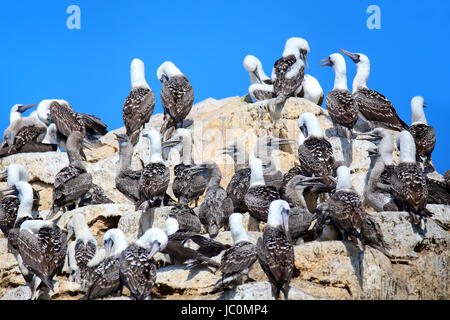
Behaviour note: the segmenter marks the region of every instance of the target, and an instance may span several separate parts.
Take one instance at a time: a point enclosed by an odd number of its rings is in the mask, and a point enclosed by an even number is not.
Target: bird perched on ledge
[[[131,90],[124,103],[123,108],[123,119],[125,126],[127,135],[133,147],[137,143],[142,129],[149,120],[153,112],[155,104],[155,97],[153,92],[146,81],[145,76],[145,67],[143,62],[139,59],[133,59],[130,69],[131,81]]]
[[[183,121],[189,113],[192,107],[194,99],[194,91],[187,77],[170,61],[166,61],[157,69],[157,78],[162,83],[161,94],[161,101],[164,108],[164,123],[161,129],[161,134],[163,135],[164,141],[169,138],[174,130],[182,127]]]

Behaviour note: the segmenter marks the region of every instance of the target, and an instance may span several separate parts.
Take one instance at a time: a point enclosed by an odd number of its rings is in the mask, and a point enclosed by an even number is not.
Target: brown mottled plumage
[[[125,125],[126,131],[132,145],[134,146],[138,141],[140,133],[145,124],[148,122],[153,112],[155,104],[155,97],[153,91],[148,88],[133,88],[130,92],[125,101],[123,107],[123,120]]]
[[[53,290],[53,286],[52,281],[53,277],[61,272],[64,264],[65,257],[67,250],[67,237],[56,224],[46,221],[29,221],[41,225],[36,234],[32,234],[28,230],[23,228],[24,224],[22,224],[19,234],[18,242],[19,250],[21,256],[24,264],[32,270],[45,284],[49,289]]]

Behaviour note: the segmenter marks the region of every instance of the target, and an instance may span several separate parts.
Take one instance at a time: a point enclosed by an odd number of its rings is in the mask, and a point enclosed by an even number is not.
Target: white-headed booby
[[[389,247],[385,241],[380,227],[376,221],[368,214],[364,210],[361,199],[352,186],[350,171],[347,166],[340,166],[337,170],[337,175],[338,181],[336,187],[336,192],[332,195],[328,201],[328,213],[332,223],[341,231],[344,241],[348,235],[355,246],[359,246],[358,240],[364,245],[368,245],[382,252],[390,258]]]
[[[115,134],[117,140],[119,144],[119,169],[117,174],[115,178],[115,185],[118,190],[123,194],[131,201],[135,204],[139,203],[140,198],[139,193],[139,182],[141,175],[142,170],[132,170],[131,165],[134,148],[130,140],[126,134]]]
[[[387,211],[399,211],[393,199],[390,188],[391,178],[394,168],[392,157],[393,145],[392,136],[385,129],[377,128],[370,133],[369,132],[369,137],[363,139],[374,142],[376,146],[368,148],[368,155],[371,159],[369,171],[366,178],[366,182],[364,190],[364,197],[368,204],[378,212]]]
[[[21,224],[19,233],[18,242],[19,252],[23,262],[36,276],[40,278],[45,285],[51,290],[53,290],[53,285],[52,281],[53,277],[61,272],[63,267],[67,250],[67,237],[56,224],[50,221],[38,220],[27,220]]]
[[[412,116],[411,125],[408,130],[412,135],[415,141],[416,147],[416,159],[420,162],[422,161],[422,157],[426,158],[425,166],[432,166],[431,161],[431,155],[434,149],[436,141],[436,137],[434,127],[428,125],[424,112],[424,108],[427,107],[423,97],[417,96],[411,99],[411,110]]]
[[[73,256],[68,258],[69,266],[72,271],[71,277],[84,288],[87,286],[91,276],[92,269],[88,266],[91,261],[97,255],[97,242],[96,240],[90,231],[83,213],[75,213],[71,219],[67,226],[68,234],[67,238],[69,241],[73,234],[75,235],[75,242]],[[71,264],[72,260],[75,264]]]
[[[399,209],[406,211],[410,214],[412,221],[415,225],[419,225],[423,230],[426,217],[433,215],[425,207],[428,194],[428,190],[425,177],[422,170],[416,163],[416,149],[413,136],[405,129],[397,137],[396,143],[397,147],[400,151],[400,158],[398,163],[391,178],[391,190]]]
[[[265,73],[261,62],[258,58],[252,55],[247,55],[244,60],[243,64],[245,69],[249,72],[250,76],[250,80],[249,93],[253,101],[260,101],[270,99],[275,97],[275,93],[272,81]]]
[[[220,185],[222,174],[217,164],[211,160],[205,160],[199,167],[206,175],[206,181],[207,181],[205,198],[199,209],[199,216],[200,220],[205,227],[208,233],[212,236],[216,236],[218,233],[221,227],[226,226],[228,221],[228,217],[233,213],[233,202],[226,192]],[[195,167],[189,170],[196,170]]]
[[[354,104],[352,95],[347,87],[346,65],[344,57],[341,55],[336,53],[329,56],[328,58],[321,61],[323,64],[320,66],[328,66],[332,67],[335,73],[334,89],[328,93],[326,99],[326,106],[334,125],[342,129],[345,137],[350,141],[352,137],[352,130],[358,119],[358,112]]]
[[[215,286],[218,288],[225,287],[238,282],[243,276],[248,274],[253,265],[257,259],[257,250],[255,245],[251,243],[245,230],[243,224],[243,215],[240,213],[233,213],[229,218],[229,224],[234,245],[226,250],[222,257],[220,266],[218,270],[222,273],[222,278],[216,282]]]
[[[142,60],[136,58],[132,60],[130,68],[131,84],[131,90],[124,103],[123,108],[123,119],[128,137],[134,147],[138,141],[140,133],[145,124],[149,121],[154,109],[155,103],[155,96],[145,79],[145,66]]]
[[[356,108],[357,108],[362,119],[368,121],[376,126],[382,126],[394,130],[401,131],[408,128],[407,124],[401,120],[391,102],[379,92],[372,90],[367,87],[367,83],[370,73],[370,60],[366,55],[359,53],[352,53],[342,49],[339,50],[349,57],[350,57],[357,67],[357,73],[353,82],[353,91],[352,93]]]
[[[258,238],[257,249],[258,259],[263,270],[267,276],[271,285],[273,296],[278,300],[282,291],[285,298],[288,299],[289,284],[293,275],[294,267],[294,251],[292,243],[289,240],[287,235],[289,232],[289,222],[290,208],[288,203],[283,200],[276,200],[271,203],[267,220],[267,224],[262,238]]]
[[[183,121],[189,113],[192,107],[194,99],[194,91],[187,77],[170,61],[166,61],[157,69],[157,78],[162,83],[161,94],[161,101],[164,108],[164,115],[165,121],[161,129],[161,133],[165,138],[164,140],[170,136],[164,133],[173,127],[176,129],[182,127]]]
[[[120,265],[120,255],[128,246],[125,234],[119,229],[110,229],[103,235],[106,258],[93,269],[89,286],[84,297],[81,299],[88,300],[102,298],[118,292],[121,294],[123,285],[121,281],[119,273]]]
[[[296,89],[295,96],[300,97],[308,100],[320,106],[323,104],[324,98],[324,93],[322,88],[318,80],[314,77],[308,74],[305,74],[302,82],[299,88]]]
[[[227,154],[233,158],[234,162],[234,174],[231,179],[226,189],[227,193],[232,200],[235,212],[239,212],[244,213],[248,211],[247,205],[245,203],[245,195],[247,191],[250,184],[250,178],[249,155],[245,149],[241,144],[236,141],[232,143],[223,149],[223,153]]]
[[[221,253],[226,247],[221,243],[212,239],[203,236],[195,232],[186,232],[179,229],[179,224],[177,220],[169,216],[166,220],[166,232],[168,236],[168,242],[166,248],[160,252],[169,255],[173,264],[183,264],[187,259],[188,261],[186,268],[190,269],[202,263],[218,268],[218,264],[213,260],[211,258]]]
[[[251,171],[250,184],[246,194],[244,198],[246,204],[249,210],[250,215],[256,219],[260,221],[267,221],[267,216],[269,212],[269,207],[271,203],[275,200],[280,198],[279,193],[275,187],[266,185],[263,174],[263,167],[261,159],[254,157],[251,153],[250,158],[250,167]]]
[[[53,192],[53,202],[47,219],[50,219],[56,215],[61,207],[65,207],[74,203],[77,207],[81,199],[92,187],[92,177],[90,173],[88,173],[82,161],[80,150],[83,139],[82,133],[78,131],[75,131],[70,134],[67,140],[67,153],[69,160],[69,166],[65,167],[59,171],[55,177]]]
[[[156,280],[156,265],[153,258],[154,254],[164,249],[168,243],[168,239],[166,233],[160,229],[156,228],[151,228],[144,233],[141,237],[123,251],[120,256],[120,266],[119,270],[120,278],[123,283],[130,291],[132,297],[137,300],[144,300],[148,299],[150,295]]]
[[[156,129],[151,129],[143,132],[143,137],[149,138],[151,147],[150,156],[150,163],[145,166],[142,171],[139,183],[141,210],[147,210],[152,205],[154,205],[155,200],[160,199],[162,208],[164,205],[164,197],[170,181],[170,169],[164,164],[161,153],[161,135]]]
[[[12,189],[15,194],[17,191],[17,196],[14,194],[8,194],[3,196],[0,206],[0,229],[8,238],[9,230],[14,228],[20,203],[20,194],[23,198],[25,196],[20,185],[15,184],[19,182],[29,182],[29,175],[27,170],[20,164],[12,163],[8,167],[1,176],[7,176],[7,182],[6,187]],[[32,200],[33,198],[32,210],[37,210],[39,206],[39,198],[40,200],[39,192],[32,188]]]
[[[306,138],[298,148],[298,152],[300,164],[304,169],[307,176],[322,177],[324,183],[328,183],[328,177],[333,171],[335,160],[334,158],[332,145],[324,138],[323,131],[316,116],[311,113],[303,113],[298,120],[298,125],[303,134]]]
[[[182,128],[176,130],[174,135],[168,140],[162,143],[162,148],[172,147],[180,143],[182,144],[181,155],[181,162],[174,167],[174,172],[175,176],[172,187],[173,193],[178,199],[178,203],[188,205],[191,201],[195,201],[195,206],[197,206],[199,197],[206,191],[206,178],[201,174],[187,169],[196,166],[192,159],[192,139],[190,130]]]

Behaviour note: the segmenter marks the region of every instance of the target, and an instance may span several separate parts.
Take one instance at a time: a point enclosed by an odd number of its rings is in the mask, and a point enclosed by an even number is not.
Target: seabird
[[[123,251],[120,256],[120,265],[119,272],[120,278],[123,283],[130,291],[131,296],[137,300],[147,300],[150,295],[156,280],[156,273],[157,271],[156,264],[153,258],[154,254],[164,249],[168,242],[167,235],[161,229],[155,228],[151,228],[144,233],[141,237]]]
[[[152,129],[144,131],[143,136],[149,139],[151,147],[150,156],[150,163],[145,166],[142,171],[139,183],[141,210],[146,210],[154,204],[155,200],[160,199],[162,208],[164,205],[164,197],[170,181],[170,169],[164,164],[161,153],[161,135],[156,129]]]
[[[253,101],[261,101],[273,98],[275,98],[275,94],[274,87],[272,81],[264,72],[262,64],[259,59],[252,55],[247,55],[244,60],[243,64],[245,69],[249,72],[250,76],[250,80],[249,93]]]
[[[161,94],[161,100],[164,110],[164,123],[161,129],[161,133],[166,139],[171,135],[166,135],[166,132],[173,127],[177,129],[182,127],[183,121],[189,113],[192,107],[194,99],[194,91],[187,77],[170,61],[166,61],[157,69],[157,78],[162,83]]]
[[[175,218],[179,224],[180,231],[187,232],[201,232],[201,223],[199,217],[195,213],[193,209],[186,205],[180,204],[175,204],[171,209],[170,214],[169,212],[169,217]]]
[[[82,299],[86,299],[91,300],[105,297],[118,292],[122,293],[122,289],[123,285],[121,281],[119,273],[120,263],[120,258],[121,254],[128,246],[125,234],[119,229],[110,229],[103,235],[106,258],[92,270],[90,284],[85,295]]]
[[[252,84],[259,83],[272,84],[272,80],[265,74],[261,61],[256,57],[252,55],[247,55],[244,59],[243,64],[244,68],[249,72],[250,78],[250,83]]]
[[[87,287],[90,280],[92,270],[89,266],[89,264],[96,255],[98,250],[97,245],[97,241],[90,231],[84,214],[75,212],[67,226],[68,234],[67,239],[71,239],[72,235],[75,234],[74,248],[73,257],[70,257],[71,252],[69,251],[69,266],[72,271],[71,277],[84,288]]]
[[[44,138],[46,137],[47,129],[46,125],[39,120],[36,116],[31,115],[27,117],[21,117],[21,113],[35,106],[35,105],[24,106],[20,105],[16,105],[11,109],[10,119],[11,121],[9,127],[5,130],[0,147],[1,148],[7,147],[7,151],[5,155],[27,152],[43,152],[48,151],[49,146],[43,144]]]
[[[428,106],[424,103],[424,98],[420,96],[417,96],[411,99],[411,106],[412,118],[411,125],[408,130],[414,138],[416,146],[416,160],[422,163],[422,157],[426,157],[425,167],[432,167],[431,160],[431,155],[434,149],[436,141],[436,137],[434,127],[428,125],[423,109]]]
[[[337,170],[337,178],[338,180],[335,193],[328,199],[328,210],[331,221],[340,231],[344,240],[346,240],[348,235],[355,246],[359,247],[358,238],[363,245],[369,245],[379,250],[389,256],[391,255],[386,251],[390,248],[385,242],[381,229],[376,221],[368,214],[364,210],[361,199],[352,186],[350,171],[347,166],[340,166]]]
[[[422,170],[416,162],[416,149],[413,136],[405,129],[397,137],[396,143],[397,147],[400,151],[400,158],[398,163],[391,178],[391,190],[399,209],[406,211],[410,214],[412,221],[415,225],[419,225],[423,230],[427,217],[432,216],[432,213],[425,209],[428,190],[425,177]]]
[[[32,212],[33,206],[33,190],[30,184],[25,181],[18,181],[11,187],[9,187],[2,191],[4,197],[11,197],[17,199],[17,202],[12,204],[10,209],[13,213],[5,223],[10,224],[6,226],[3,224],[2,229],[6,227],[8,230],[7,239],[8,237],[8,249],[15,257],[18,263],[19,268],[26,282],[30,284],[33,299],[38,296],[39,289],[42,285],[42,281],[34,276],[34,273],[32,269],[24,263],[19,251],[19,242],[20,228],[23,222],[35,219]],[[15,209],[12,205],[16,205]]]
[[[240,213],[233,213],[229,218],[229,224],[234,245],[226,250],[222,257],[220,266],[218,270],[222,273],[221,279],[216,282],[215,287],[218,288],[222,288],[238,282],[243,276],[248,274],[253,265],[257,259],[257,249],[255,245],[251,243],[245,230],[243,224],[243,215]]]
[[[138,142],[140,133],[145,124],[149,121],[154,109],[155,103],[155,97],[153,92],[146,81],[145,76],[145,67],[143,62],[138,59],[133,59],[130,69],[131,81],[131,90],[124,103],[123,108],[123,119],[128,137],[133,147]]]
[[[289,39],[286,41],[284,51],[281,58],[275,62],[272,73],[272,79],[275,93],[277,97],[274,102],[275,106],[275,110],[271,112],[275,122],[280,118],[282,109],[286,100],[290,97],[294,95],[297,90],[302,83],[304,78],[305,63],[307,67],[307,55],[310,49],[307,41],[301,38],[294,37]]]
[[[448,176],[447,179],[443,181],[439,181],[426,176],[426,180],[428,191],[427,204],[437,204],[450,205],[450,183],[448,183]],[[447,171],[446,174],[447,176]]]
[[[206,180],[207,182],[205,198],[199,209],[199,216],[200,220],[205,227],[208,233],[212,236],[216,236],[219,232],[220,228],[227,225],[228,218],[233,212],[233,202],[226,192],[220,185],[222,174],[217,164],[211,160],[207,160],[197,167],[206,174]],[[198,170],[195,166],[189,170]]]
[[[264,179],[262,161],[250,154],[250,164],[251,172],[250,185],[248,189],[244,199],[247,206],[249,210],[250,215],[254,218],[259,221],[267,221],[267,216],[269,212],[269,207],[271,203],[275,200],[280,198],[278,192],[276,188],[272,186],[267,186]]]
[[[248,211],[247,205],[245,203],[245,195],[250,185],[251,171],[249,167],[249,155],[243,147],[237,143],[234,143],[224,149],[224,153],[228,154],[233,157],[235,164],[235,172],[227,188],[227,192],[230,196],[233,202],[235,212],[239,212],[244,213]],[[272,186],[279,190],[280,190],[283,184],[283,173],[276,165],[271,156],[273,150],[279,149],[283,145],[289,144],[293,142],[293,140],[276,138],[271,136],[262,136],[257,141],[254,150],[256,157],[262,160],[264,181],[267,186]]]
[[[373,141],[376,145],[367,149],[371,161],[368,173],[366,178],[366,182],[364,190],[364,197],[368,204],[378,212],[389,211],[398,211],[398,208],[391,193],[390,178],[393,172],[394,168],[392,157],[393,147],[393,143],[391,135],[385,130],[381,128],[375,128],[365,140]]]
[[[233,203],[234,211],[244,213],[248,211],[247,205],[245,203],[245,195],[247,191],[250,184],[250,176],[251,176],[249,164],[249,155],[245,149],[239,142],[234,142],[223,149],[225,154],[227,154],[233,158],[234,162],[234,174],[231,179],[227,187],[226,191],[228,195],[231,199]]]
[[[276,200],[271,203],[267,220],[267,224],[262,238],[259,238],[257,244],[257,251],[258,259],[263,270],[268,278],[272,288],[272,294],[278,300],[282,291],[286,299],[288,299],[289,284],[293,275],[294,267],[294,251],[292,243],[289,240],[287,235],[289,232],[289,220],[290,208],[288,203],[283,200]]]
[[[131,167],[133,152],[133,146],[126,134],[119,134],[115,134],[117,140],[119,144],[119,170],[115,178],[115,185],[118,190],[128,199],[134,203],[134,204],[138,204],[140,199],[139,190],[139,182],[141,175],[142,170],[132,170]]]
[[[226,247],[221,243],[212,239],[204,237],[198,233],[192,232],[184,232],[179,229],[179,224],[177,220],[171,217],[168,217],[165,222],[166,226],[166,232],[168,236],[168,242],[166,248],[160,252],[169,255],[173,264],[183,264],[187,259],[189,262],[186,267],[186,268],[190,269],[202,263],[215,267],[219,265],[213,260],[211,258],[221,253]]]
[[[11,131],[14,130],[14,134],[16,134],[20,129],[21,125],[21,121],[30,117],[22,117],[22,114],[29,109],[34,107],[36,105],[26,105],[16,104],[10,109],[9,126],[4,132],[2,142],[0,147],[2,147],[9,142],[12,137],[9,135],[11,135]],[[17,127],[16,126],[15,130],[11,127],[15,122]]]
[[[19,252],[24,265],[34,273],[34,277],[38,277],[51,290],[55,289],[52,282],[54,276],[61,273],[64,263],[67,250],[67,236],[56,224],[50,221],[38,220],[27,220],[21,224],[19,233],[18,242]]]
[[[298,125],[303,134],[306,138],[300,146],[299,144],[298,152],[300,164],[304,169],[307,176],[322,177],[324,183],[327,183],[329,179],[329,175],[332,173],[335,163],[332,146],[324,137],[319,121],[316,116],[311,113],[303,113],[298,120]]]
[[[307,41],[301,38],[294,37],[286,40],[284,51],[281,58],[275,62],[272,74],[272,79],[277,97],[283,97],[284,100],[293,95],[302,82],[304,76],[305,64],[308,65],[307,60],[307,54],[309,53],[310,49]]]
[[[299,175],[297,175],[288,182],[286,186],[285,200],[287,201],[291,208],[289,219],[289,232],[291,240],[295,243],[300,237],[307,237],[309,233],[309,229],[315,217],[309,210],[303,194],[307,187],[304,183],[307,181],[313,181],[319,178],[309,178]]]
[[[15,184],[19,182],[29,182],[29,173],[21,164],[11,163],[5,171],[0,174],[1,178],[7,177],[6,187],[13,189],[14,194],[5,195],[2,199],[0,207],[0,229],[8,238],[9,230],[13,228],[16,220],[20,202],[19,196],[21,193],[20,186]],[[39,201],[40,199],[39,192],[32,188],[32,210],[37,211],[39,207]]]
[[[92,184],[91,187],[88,192],[83,195],[79,204],[79,207],[102,204],[107,204],[114,203],[106,194],[102,187],[99,186],[95,184]]]
[[[88,173],[83,163],[80,152],[83,139],[82,133],[78,131],[75,131],[70,134],[67,140],[67,153],[69,161],[69,166],[65,167],[59,171],[55,177],[53,192],[53,202],[47,219],[50,219],[55,216],[61,207],[66,207],[74,202],[77,208],[81,199],[92,187],[92,177],[90,173]]]
[[[306,99],[314,103],[319,106],[323,105],[324,97],[324,93],[322,88],[318,80],[314,77],[308,74],[305,74],[302,82],[299,88],[297,88],[294,96]]]
[[[283,181],[283,174],[281,170],[276,165],[272,158],[272,152],[275,150],[279,150],[281,146],[290,144],[294,142],[294,140],[277,138],[272,136],[261,136],[257,141],[255,146],[254,153],[257,158],[261,159],[263,166],[263,172],[265,184],[268,186],[274,186],[278,191],[282,187]]]
[[[81,133],[83,137],[89,142],[97,142],[99,138],[107,133],[107,125],[102,122],[101,119],[89,114],[75,112],[71,106],[67,101],[60,99],[48,99],[41,101],[37,108],[37,114],[39,119],[48,126],[52,123],[56,124],[57,132],[57,141],[64,144],[72,132],[77,131]]]
[[[181,156],[181,162],[174,167],[175,178],[172,185],[173,194],[177,197],[179,203],[188,205],[191,201],[195,201],[195,207],[197,207],[199,197],[206,191],[206,178],[201,174],[187,169],[194,167],[195,165],[192,159],[192,139],[190,130],[182,128],[176,130],[174,135],[168,140],[162,143],[162,148],[172,147],[178,144],[182,143]]]
[[[397,131],[401,131],[408,128],[408,126],[405,122],[401,120],[391,102],[379,92],[372,90],[367,87],[367,83],[370,73],[370,60],[366,55],[359,53],[352,53],[342,49],[339,50],[349,57],[350,57],[357,67],[357,73],[353,82],[353,92],[352,94],[355,105],[359,112],[360,117],[364,120],[376,126],[380,126]]]
[[[320,66],[328,66],[332,67],[335,73],[334,89],[328,93],[326,99],[326,106],[334,125],[341,129],[348,140],[351,140],[352,136],[352,130],[358,119],[358,112],[354,104],[352,95],[348,89],[347,85],[346,66],[344,57],[341,55],[336,53],[329,56],[328,58],[321,61],[322,65]]]

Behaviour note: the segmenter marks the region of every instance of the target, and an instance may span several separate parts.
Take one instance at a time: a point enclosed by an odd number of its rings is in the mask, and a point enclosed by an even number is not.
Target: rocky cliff
[[[380,252],[368,247],[362,252],[349,242],[336,241],[310,242],[295,246],[295,271],[290,290],[290,299],[449,299],[449,279],[450,207],[438,205],[428,205],[428,209],[435,213],[434,219],[428,219],[426,235],[421,235],[412,225],[408,214],[403,212],[389,212],[375,213],[367,206],[381,227],[386,240],[392,249],[394,259],[390,260]],[[274,127],[267,114],[260,112],[244,98],[234,97],[221,100],[208,99],[195,105],[184,124],[193,132],[193,158],[195,162],[213,158],[222,170],[222,186],[226,187],[234,172],[232,159],[218,150],[237,138],[248,150],[252,150],[258,137],[267,134],[297,140],[299,132],[297,121],[299,115],[305,112],[312,112],[318,117],[326,136],[333,145],[336,159],[344,161],[350,167],[354,188],[363,198],[363,189],[369,164],[366,150],[372,143],[356,139],[350,144],[344,139],[338,138],[327,111],[303,99],[293,98],[288,100],[282,113],[282,120]],[[64,213],[57,223],[64,228],[75,211],[84,213],[93,234],[101,247],[103,234],[108,228],[118,227],[125,232],[130,243],[151,226],[164,228],[164,221],[169,211],[169,207],[154,210],[148,213],[135,212],[134,207],[115,187],[114,179],[118,165],[118,145],[114,138],[114,132],[124,132],[124,127],[112,131],[102,138],[100,147],[87,152],[87,168],[94,180],[115,203],[85,207]],[[217,292],[213,286],[221,274],[207,267],[187,271],[183,266],[168,265],[163,255],[158,255],[159,268],[154,292],[156,299],[271,299],[270,286],[258,263],[255,264],[245,284],[223,292]],[[66,155],[63,151],[15,155],[0,159],[0,172],[13,162],[24,165],[29,171],[32,185],[41,190],[40,215],[45,217],[51,204],[52,184],[56,173],[69,163]],[[7,250],[6,239],[0,234],[0,298],[5,299],[27,299],[30,293],[21,275],[14,257]],[[73,299],[81,297],[82,293],[76,283],[68,281],[66,266],[65,273],[59,277],[55,290],[50,295],[50,299]],[[289,148],[272,153],[279,168],[285,172],[298,162],[296,147]],[[141,138],[135,149],[133,168],[138,169],[149,160],[149,140]],[[254,244],[261,234],[257,232],[255,221],[246,213],[245,223]],[[162,114],[152,116],[146,127],[159,127],[162,123]],[[174,148],[168,156],[168,164],[173,168],[180,156]],[[220,232],[216,240],[231,244],[232,240],[229,232]],[[433,178],[443,180],[437,172],[431,174]],[[398,159],[399,153],[397,149],[394,153],[394,162]]]

